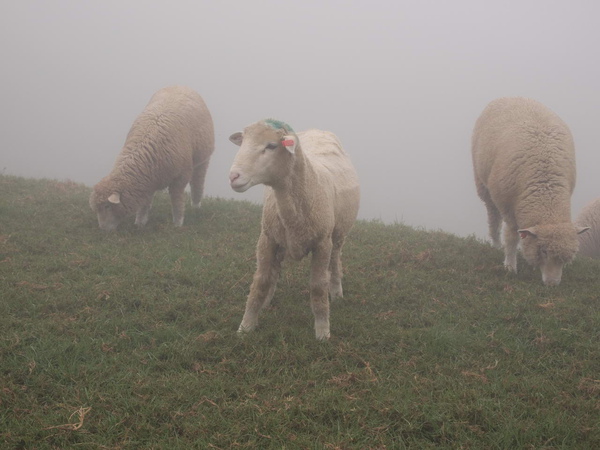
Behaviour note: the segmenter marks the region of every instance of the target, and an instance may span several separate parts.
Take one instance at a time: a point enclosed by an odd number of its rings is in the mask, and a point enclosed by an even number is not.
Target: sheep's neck
[[[290,175],[281,185],[273,186],[275,196],[280,217],[286,226],[296,227],[301,223],[303,218],[308,217],[313,203],[314,194],[310,184],[314,184],[315,178],[314,171],[309,161],[307,160],[298,146],[296,149],[296,159]]]

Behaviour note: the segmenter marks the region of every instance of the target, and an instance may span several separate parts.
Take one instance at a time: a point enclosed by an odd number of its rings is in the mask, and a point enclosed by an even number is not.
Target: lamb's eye
[[[266,149],[273,150],[277,148],[278,148],[278,144],[276,143],[270,143],[266,145]]]

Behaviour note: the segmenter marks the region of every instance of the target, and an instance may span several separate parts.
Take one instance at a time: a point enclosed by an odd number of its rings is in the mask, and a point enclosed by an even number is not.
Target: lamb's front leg
[[[173,222],[176,227],[182,226],[184,221],[185,205],[185,188],[187,184],[187,179],[183,176],[173,182],[169,186],[169,193],[171,200]]]
[[[257,269],[254,275],[243,318],[238,330],[238,332],[248,332],[254,330],[258,323],[258,316],[260,312],[265,306],[269,304],[274,293],[279,276],[281,265],[285,251],[263,233],[261,233],[257,247]]]
[[[148,196],[148,198],[144,200],[136,214],[135,224],[141,227],[145,226],[148,220],[153,200],[154,192]]]
[[[319,244],[312,254],[310,285],[310,296],[311,306],[315,319],[315,331],[317,340],[327,340],[330,336],[329,307],[329,291],[330,275],[329,268],[332,250],[332,245],[331,238]]]

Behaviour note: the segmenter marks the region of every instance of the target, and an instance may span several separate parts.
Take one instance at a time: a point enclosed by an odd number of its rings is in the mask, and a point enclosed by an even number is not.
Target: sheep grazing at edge
[[[244,131],[232,134],[230,140],[240,147],[230,171],[230,185],[236,192],[243,192],[257,184],[266,185],[261,232],[257,246],[257,265],[239,332],[251,331],[257,326],[259,313],[272,299],[284,257],[288,255],[298,261],[311,252],[310,287],[310,301],[315,320],[316,339],[325,340],[330,337],[329,298],[343,297],[341,253],[344,241],[356,218],[359,207],[360,193],[358,178],[355,169],[336,136],[329,132],[316,130],[294,133],[291,127],[283,122],[267,119],[248,126]]]
[[[577,218],[575,222],[577,226],[589,226],[591,231],[579,235],[579,245],[580,243],[579,255],[586,256],[597,259],[600,259],[600,197],[586,205]]]
[[[162,88],[154,94],[144,110],[133,123],[122,149],[110,174],[96,184],[90,197],[90,206],[97,215],[99,225],[102,230],[115,230],[125,216],[136,213],[135,225],[142,226],[146,224],[155,192],[168,187],[172,206],[173,223],[177,226],[183,225],[185,205],[185,187],[190,183],[192,207],[199,207],[203,193],[205,177],[211,155],[214,149],[214,128],[210,113],[200,95],[190,88],[179,86]]]
[[[475,125],[472,140],[472,151],[475,180],[478,194],[487,207],[490,236],[494,245],[500,248],[500,227],[504,220],[504,265],[510,271],[517,273],[517,249],[520,236],[522,252],[527,262],[534,267],[540,267],[544,285],[556,285],[560,283],[564,264],[571,262],[578,250],[578,235],[589,228],[575,226],[571,221],[570,199],[575,185],[576,173],[573,139],[567,125],[553,112],[537,101],[523,98],[502,98],[491,102],[484,110]]]

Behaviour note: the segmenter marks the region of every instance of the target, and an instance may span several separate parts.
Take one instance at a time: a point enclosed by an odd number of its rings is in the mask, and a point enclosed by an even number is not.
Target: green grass
[[[479,240],[378,222],[358,221],[344,248],[344,299],[331,304],[332,339],[327,343],[316,342],[308,299],[308,262],[286,264],[273,304],[261,316],[259,329],[243,337],[236,335],[255,265],[254,250],[260,227],[260,207],[246,202],[206,198],[200,211],[188,211],[184,227],[177,229],[170,224],[170,206],[166,194],[158,194],[147,229],[137,230],[130,220],[115,234],[101,232],[87,203],[90,189],[74,183],[0,176],[0,447],[14,449],[78,448],[101,449],[281,448],[292,449],[435,448],[506,449],[551,448],[580,449],[600,448],[600,262],[581,258],[565,269],[560,287],[543,287],[540,274],[520,260],[519,276],[507,274],[502,266],[502,253]]]

